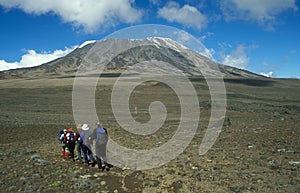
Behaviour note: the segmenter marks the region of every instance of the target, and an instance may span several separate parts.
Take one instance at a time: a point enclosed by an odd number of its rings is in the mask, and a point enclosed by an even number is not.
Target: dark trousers
[[[104,164],[106,167],[110,167],[110,164],[107,163],[106,145],[107,144],[97,144],[97,142],[95,148],[96,154],[97,164],[99,169],[101,169],[102,168],[103,170],[101,159],[103,160]]]
[[[82,146],[83,154],[84,159],[86,164],[87,164],[89,163],[88,156],[91,161],[94,161],[94,158],[92,152],[89,147],[83,144]]]
[[[74,159],[74,155],[75,143],[73,142],[69,143],[66,143],[66,145],[69,150],[70,154],[70,158],[73,159]]]
[[[79,141],[77,141],[76,145],[76,149],[79,161],[82,161],[83,147],[83,143],[82,143]]]

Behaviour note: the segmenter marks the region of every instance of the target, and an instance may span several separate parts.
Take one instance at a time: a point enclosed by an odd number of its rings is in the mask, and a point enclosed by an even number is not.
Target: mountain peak
[[[260,77],[259,75],[243,70],[219,64],[202,55],[191,50],[179,43],[169,38],[151,37],[144,39],[113,39],[115,38],[104,39],[100,41],[90,40],[83,43],[76,49],[74,51],[63,57],[39,66],[28,68],[19,69],[1,72],[0,74],[0,78],[27,77],[59,76],[74,76],[92,47],[97,52],[97,56],[101,58],[93,68],[97,68],[102,65],[107,65],[106,68],[110,73],[119,73],[123,70],[135,64],[146,61],[162,61],[159,65],[164,69],[163,63],[170,64],[184,73],[190,75],[216,76],[233,77],[247,77],[251,78]],[[110,57],[107,51],[108,49],[110,53],[115,52],[127,47],[130,49],[126,49],[113,58]]]
[[[80,45],[79,44],[78,48],[82,48],[87,45],[90,44],[94,43],[97,41],[95,40],[89,40],[87,41],[86,41]]]
[[[145,39],[151,41],[155,44],[153,45],[163,47],[168,47],[174,50],[179,51],[182,49],[188,49],[188,48],[177,42],[169,38],[157,37],[150,37]]]

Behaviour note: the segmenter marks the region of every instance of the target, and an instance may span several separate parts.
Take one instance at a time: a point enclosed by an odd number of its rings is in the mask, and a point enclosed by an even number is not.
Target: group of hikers
[[[98,168],[103,171],[106,169],[108,172],[113,166],[107,162],[106,150],[106,146],[108,141],[108,134],[107,130],[103,127],[100,122],[96,122],[96,127],[92,132],[87,124],[77,124],[77,131],[74,131],[73,128],[65,129],[60,129],[58,139],[60,141],[62,146],[62,150],[61,154],[63,158],[70,159],[75,162],[75,148],[77,152],[77,159],[80,163],[84,163],[85,165],[94,167],[97,163]],[[92,146],[95,141],[95,153],[92,152]],[[104,165],[101,164],[103,160]]]

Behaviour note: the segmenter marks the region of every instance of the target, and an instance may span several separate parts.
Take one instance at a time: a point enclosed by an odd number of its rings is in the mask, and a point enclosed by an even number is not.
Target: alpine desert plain
[[[72,109],[72,89],[74,77],[49,78],[5,79],[0,80],[1,112],[0,116],[1,128],[0,142],[1,176],[0,188],[5,192],[61,192],[67,190],[74,192],[298,192],[300,188],[299,168],[300,154],[300,100],[300,81],[296,79],[244,78],[224,78],[227,99],[226,118],[221,132],[214,145],[205,155],[199,156],[198,150],[207,128],[210,116],[210,95],[205,79],[191,75],[190,79],[198,94],[200,110],[200,120],[195,136],[185,151],[171,161],[159,167],[147,170],[138,171],[115,166],[108,172],[103,172],[95,168],[85,166],[77,161],[75,162],[61,158],[60,153],[61,149],[57,134],[60,128],[75,127]],[[149,136],[141,136],[132,134],[125,131],[117,123],[111,108],[110,98],[114,83],[118,78],[110,74],[99,79],[95,95],[97,113],[103,124],[108,129],[111,139],[120,144],[129,148],[140,149],[148,149],[159,146],[172,138],[180,121],[180,103],[174,91],[164,84],[155,81],[142,83],[132,92],[129,103],[132,115],[136,121],[144,123],[150,120],[148,108],[150,103],[154,101],[161,101],[165,106],[168,113],[167,118],[161,129]]]

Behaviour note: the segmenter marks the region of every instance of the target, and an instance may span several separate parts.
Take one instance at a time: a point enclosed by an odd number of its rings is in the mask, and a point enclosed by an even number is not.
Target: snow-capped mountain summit
[[[79,48],[83,48],[85,46],[89,44],[92,44],[96,42],[96,40],[90,40],[86,41],[77,47]]]
[[[152,43],[158,47],[168,47],[172,49],[180,52],[181,49],[188,49],[188,48],[184,46],[169,38],[153,37],[149,37],[151,38],[145,38],[148,40]]]
[[[0,72],[0,78],[23,77],[65,76],[75,76],[79,66],[80,66],[90,52],[96,52],[96,54],[99,59],[93,69],[105,65],[105,71],[120,73],[125,69],[141,62],[154,60],[157,61],[162,61],[159,65],[166,63],[170,64],[188,75],[196,75],[232,77],[261,77],[261,76],[250,72],[216,63],[210,59],[200,54],[193,51],[173,40],[168,38],[154,37],[143,39],[106,39],[99,41],[86,41],[69,54],[63,57],[47,63],[35,67],[11,70]],[[111,59],[111,55],[116,55]],[[167,66],[162,66],[160,67],[164,68]]]

